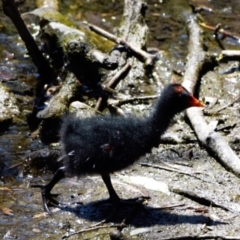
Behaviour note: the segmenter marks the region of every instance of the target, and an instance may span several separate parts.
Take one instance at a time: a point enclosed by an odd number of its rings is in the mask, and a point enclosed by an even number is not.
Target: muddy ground
[[[2,83],[13,92],[20,106],[21,113],[18,119],[0,134],[0,207],[1,211],[0,226],[0,239],[111,239],[170,239],[240,239],[240,179],[220,164],[215,157],[201,146],[183,114],[177,117],[159,147],[153,149],[152,153],[142,157],[134,166],[112,175],[113,186],[123,199],[145,196],[151,198],[136,206],[118,206],[110,222],[102,222],[110,216],[114,209],[112,205],[105,201],[109,197],[106,188],[99,176],[86,176],[81,178],[64,179],[54,188],[53,193],[62,193],[58,196],[59,202],[69,203],[60,207],[51,206],[52,213],[51,217],[43,211],[40,190],[31,188],[31,184],[48,182],[59,165],[56,161],[58,156],[46,158],[49,149],[59,149],[58,142],[47,146],[30,130],[26,116],[31,112],[34,99],[34,89],[36,85],[36,70],[32,62],[25,54],[25,48],[11,22],[1,12],[1,32],[0,36],[1,52],[0,75]],[[222,62],[215,68],[205,74],[202,79],[199,97],[206,105],[205,117],[208,123],[227,140],[236,154],[240,157],[240,126],[239,122],[240,112],[240,102],[235,100],[239,98],[240,86],[239,81],[239,61],[234,60]],[[169,56],[168,68],[171,67],[178,72],[184,71],[185,58],[187,53],[187,33],[184,25],[173,17],[177,6],[169,1],[147,1],[149,6],[146,22],[150,29],[148,46],[166,51]],[[84,16],[87,20],[108,30],[113,28],[121,21],[121,7],[112,1],[107,8],[107,3],[90,3],[83,1],[82,5],[69,1],[60,4],[60,11],[77,21]],[[208,7],[202,14],[209,25],[215,26],[220,22],[233,36],[240,36],[239,20],[240,6],[239,1],[192,1],[195,5]],[[213,31],[204,28],[209,50],[217,55],[221,49],[213,36]],[[225,37],[220,40],[226,49],[240,49],[239,40],[231,37]],[[32,164],[32,153],[41,149],[43,163],[38,165]],[[22,13],[37,7],[31,2],[21,6]],[[139,105],[146,112],[151,111],[152,101]],[[168,75],[168,69],[162,74]],[[226,106],[224,110],[216,112]],[[39,156],[37,162],[42,161]]]

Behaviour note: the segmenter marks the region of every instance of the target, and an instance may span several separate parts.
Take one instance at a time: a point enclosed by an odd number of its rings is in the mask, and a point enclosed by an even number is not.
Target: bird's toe
[[[59,205],[61,204],[54,198],[56,197],[60,195],[61,194],[51,194],[49,189],[47,185],[31,185],[31,187],[36,188],[40,188],[41,190],[42,199],[43,205],[44,210],[50,214],[52,214],[48,206],[48,203],[51,203],[58,206]]]

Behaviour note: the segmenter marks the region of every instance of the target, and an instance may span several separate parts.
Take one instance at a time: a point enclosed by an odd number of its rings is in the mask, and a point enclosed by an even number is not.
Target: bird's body
[[[152,148],[159,145],[161,136],[166,130],[174,116],[188,107],[195,106],[201,107],[203,104],[195,98],[184,88],[179,84],[171,84],[164,88],[163,92],[158,100],[154,110],[150,116],[146,118],[130,117],[125,118],[121,117],[103,116],[97,116],[89,118],[81,119],[71,115],[65,117],[61,130],[61,140],[64,157],[64,167],[59,169],[49,183],[43,186],[34,185],[42,188],[42,196],[45,210],[50,213],[46,201],[50,200],[55,203],[58,202],[52,198],[50,192],[54,185],[62,178],[66,176],[79,176],[85,174],[100,174],[107,188],[112,201],[119,201],[120,199],[113,188],[110,178],[110,173],[123,169],[132,164],[142,156],[151,151]]]
[[[152,130],[151,125],[146,122],[146,120],[133,117],[129,118],[116,117],[106,116],[108,117],[98,116],[81,120],[73,116],[69,116],[65,118],[62,129],[62,139],[64,155],[68,156],[64,158],[64,165],[66,168],[67,175],[71,176],[85,174],[96,174],[109,173],[123,169],[135,162],[139,157],[151,151],[153,144],[153,138],[149,134]],[[66,155],[73,151],[74,151],[71,155]]]

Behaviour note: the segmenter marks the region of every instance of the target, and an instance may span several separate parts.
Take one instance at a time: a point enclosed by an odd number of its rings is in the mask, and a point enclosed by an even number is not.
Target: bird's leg
[[[101,174],[101,176],[108,190],[110,198],[109,197],[110,201],[112,201],[114,203],[118,203],[120,202],[120,198],[119,197],[115,191],[112,185],[110,175],[108,174]]]
[[[122,223],[123,225],[131,221],[131,220],[137,212],[142,206],[143,198],[140,200],[139,198],[133,199],[124,200],[119,198],[112,185],[110,175],[108,174],[101,174],[102,178],[108,190],[110,196],[109,200],[116,206],[113,209],[113,210],[109,215],[104,221],[104,222],[108,222],[112,220],[118,210],[118,205],[121,204],[127,205],[129,204],[134,206],[132,209],[132,211],[126,217],[123,221]],[[149,198],[144,198],[147,199]]]
[[[115,191],[112,185],[110,175],[108,174],[101,174],[103,180],[108,190],[110,197],[109,199],[112,203],[117,204],[121,203],[126,204],[140,204],[146,200],[151,198],[147,196],[138,197],[133,199],[128,199],[124,200],[120,198],[119,197]]]
[[[44,185],[38,184],[40,185],[31,185],[31,187],[37,188],[41,188],[41,192],[43,204],[44,210],[51,214],[51,212],[49,209],[48,204],[47,206],[47,201],[51,202],[54,204],[59,205],[59,202],[53,198],[56,197],[56,194],[52,194],[50,193],[52,189],[55,185],[57,183],[63,178],[65,177],[65,169],[64,167],[60,167],[56,172],[50,182]]]

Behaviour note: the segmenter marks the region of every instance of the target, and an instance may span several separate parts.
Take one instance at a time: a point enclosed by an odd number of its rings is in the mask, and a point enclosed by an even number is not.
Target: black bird
[[[183,87],[179,84],[174,83],[165,87],[160,96],[153,112],[148,118],[130,117],[98,116],[82,119],[69,115],[64,118],[61,130],[61,141],[64,157],[63,159],[64,167],[59,168],[49,183],[45,185],[32,185],[32,187],[40,187],[41,191],[44,208],[48,213],[51,213],[46,202],[49,201],[55,204],[60,204],[54,198],[54,194],[50,193],[55,184],[64,177],[80,176],[84,174],[100,174],[108,190],[110,196],[110,200],[114,203],[120,202],[120,198],[115,191],[112,185],[110,177],[110,173],[123,169],[132,164],[142,156],[151,151],[152,148],[159,145],[161,136],[166,130],[174,116],[178,113],[189,107],[203,107],[203,103],[198,100]]]

